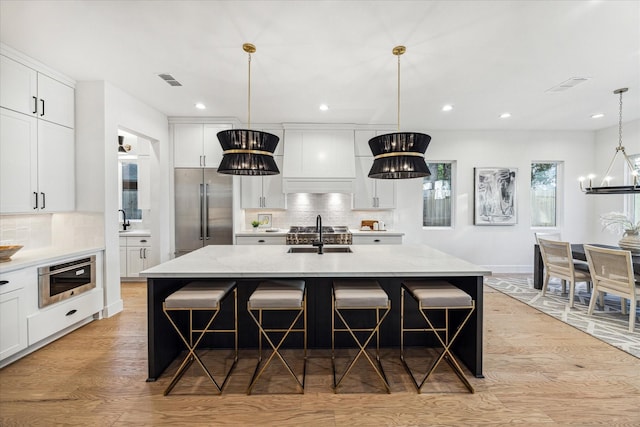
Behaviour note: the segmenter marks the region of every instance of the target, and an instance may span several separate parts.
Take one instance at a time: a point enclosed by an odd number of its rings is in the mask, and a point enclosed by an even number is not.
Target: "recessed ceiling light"
[[[449,104],[442,106],[442,111],[447,112],[452,110],[453,108],[453,106]]]
[[[604,117],[604,114],[602,113],[596,113],[591,116],[592,119],[596,119]]]
[[[326,104],[320,104],[319,109],[322,111],[327,111],[329,110],[329,106]]]
[[[198,109],[202,110],[206,109],[206,106],[202,103],[197,103],[196,102],[195,107]]]
[[[503,119],[505,118],[509,118],[511,117],[511,113],[507,112],[503,113],[499,116],[499,117]]]

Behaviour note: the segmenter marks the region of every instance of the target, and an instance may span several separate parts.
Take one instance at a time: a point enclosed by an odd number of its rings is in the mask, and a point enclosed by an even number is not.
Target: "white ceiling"
[[[402,43],[408,50],[401,58],[401,130],[458,129],[540,129],[593,130],[617,125],[618,97],[611,92],[620,87],[630,87],[624,98],[623,121],[640,119],[640,1],[191,1],[0,1],[0,41],[77,80],[106,80],[167,115],[172,116],[230,116],[247,121],[247,54],[241,49],[244,42],[256,44],[257,52],[252,56],[251,119],[253,123],[309,122],[324,123],[397,124],[397,62],[391,48]],[[562,93],[549,93],[544,91],[572,77],[590,77],[589,81]],[[183,86],[173,88],[156,76],[160,73],[171,73]],[[448,114],[440,110],[447,102],[455,106]],[[500,112],[511,112],[511,119],[498,119]],[[331,110],[320,113],[318,105],[327,103]],[[194,108],[196,102],[206,103],[204,112]],[[605,112],[605,117],[594,121],[591,114]]]

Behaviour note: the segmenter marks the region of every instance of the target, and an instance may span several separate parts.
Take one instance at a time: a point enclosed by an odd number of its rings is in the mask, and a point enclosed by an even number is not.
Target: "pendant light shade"
[[[627,92],[629,88],[619,88],[612,93],[619,95],[619,117],[618,140],[618,145],[609,166],[602,179],[600,186],[593,186],[592,178],[589,177],[588,187],[585,184],[585,180],[582,176],[580,179],[580,187],[583,192],[587,194],[625,194],[640,193],[640,185],[638,181],[638,170],[626,153],[625,148],[622,144],[622,97],[623,93]],[[610,186],[609,182],[611,178],[608,175],[613,167],[616,157],[621,152],[625,163],[629,168],[632,178],[632,185]]]
[[[370,178],[385,179],[403,179],[423,177],[431,175],[424,158],[424,154],[432,137],[423,133],[399,132],[388,134],[380,135],[369,140],[369,145],[374,157],[374,162],[368,175]]]
[[[377,179],[406,179],[426,177],[431,175],[424,158],[424,154],[431,140],[430,136],[422,133],[408,132],[400,132],[400,57],[407,49],[403,46],[395,46],[391,52],[398,57],[398,132],[376,136],[369,141],[369,145],[374,157],[374,161],[368,176]]]
[[[255,46],[246,42],[243,46],[243,50],[248,53],[248,112],[247,129],[237,129],[225,130],[218,133],[217,137],[223,149],[223,157],[218,169],[218,173],[236,175],[260,176],[265,175],[275,175],[280,173],[273,157],[274,152],[279,141],[279,137],[269,133],[250,129],[251,119],[251,54],[256,52]]]
[[[273,157],[273,153],[279,141],[279,137],[269,133],[245,129],[230,129],[218,133],[217,136],[224,152],[222,160],[218,169],[219,173],[239,175],[275,175],[280,173]]]

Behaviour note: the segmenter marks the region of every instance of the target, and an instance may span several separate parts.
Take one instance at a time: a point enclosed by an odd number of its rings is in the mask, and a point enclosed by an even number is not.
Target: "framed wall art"
[[[260,228],[272,228],[272,214],[258,214],[259,229]]]
[[[516,188],[517,169],[505,167],[487,167],[483,168],[474,168],[474,225],[513,225],[517,223],[517,211]]]

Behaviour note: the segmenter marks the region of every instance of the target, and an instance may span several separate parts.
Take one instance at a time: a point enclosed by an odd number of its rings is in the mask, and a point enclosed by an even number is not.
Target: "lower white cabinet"
[[[128,236],[126,237],[120,237],[120,273],[121,277],[134,278],[139,277],[140,272],[150,267],[149,260],[151,256],[151,238],[147,236],[138,237]]]
[[[28,344],[32,345],[64,329],[77,323],[98,312],[102,309],[103,301],[102,288],[96,288],[92,290],[46,308],[41,309],[35,314],[28,316]]]
[[[26,307],[26,299],[27,295],[26,286],[37,286],[37,273],[35,269],[30,268],[8,273],[2,274],[0,278],[0,360],[4,359],[26,348],[28,344],[28,337]]]
[[[352,237],[352,241],[354,245],[357,244],[402,244],[403,235],[394,235],[382,236],[378,234],[374,235],[355,235],[355,233]]]
[[[267,236],[261,235],[259,236],[236,236],[236,244],[241,245],[285,245],[286,241],[286,236]]]

